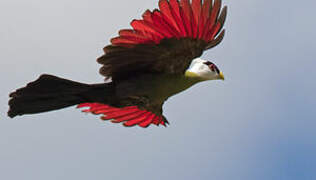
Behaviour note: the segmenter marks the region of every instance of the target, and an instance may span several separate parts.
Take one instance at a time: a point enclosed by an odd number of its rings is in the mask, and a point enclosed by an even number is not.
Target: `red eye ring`
[[[216,69],[216,68],[214,64],[210,64],[212,65],[209,65],[209,67],[214,73]]]
[[[204,64],[208,66],[210,70],[219,74],[220,72],[216,65],[209,61],[205,62]]]

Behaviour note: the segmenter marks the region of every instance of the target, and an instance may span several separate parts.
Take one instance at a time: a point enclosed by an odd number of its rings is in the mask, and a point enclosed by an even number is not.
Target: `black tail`
[[[25,87],[17,90],[9,95],[11,98],[9,101],[10,108],[8,112],[8,116],[12,118],[18,115],[40,113],[63,108],[85,102],[102,102],[106,101],[104,98],[109,95],[111,88],[110,89],[111,84],[102,84],[90,85],[76,82],[60,78],[55,76],[49,75],[42,75],[35,81],[30,83]]]

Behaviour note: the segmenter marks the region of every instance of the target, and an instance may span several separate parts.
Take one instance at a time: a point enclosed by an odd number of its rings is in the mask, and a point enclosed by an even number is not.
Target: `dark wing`
[[[151,124],[160,125],[166,125],[167,121],[165,117],[163,116],[162,107],[164,100],[154,100],[145,94],[141,91],[148,91],[146,86],[140,85],[139,87],[138,81],[145,82],[152,79],[152,74],[146,76],[136,77],[133,76],[127,80],[123,82],[118,82],[116,85],[116,92],[112,96],[112,102],[103,104],[97,103],[84,103],[79,105],[79,107],[90,107],[83,112],[89,112],[95,114],[101,114],[104,116],[100,117],[104,120],[110,120],[115,123],[122,123],[126,126],[131,126],[138,125],[141,127],[147,127]]]
[[[123,123],[123,125],[129,127],[137,125],[144,128],[148,127],[151,123],[152,124],[158,125],[156,126],[169,124],[165,117],[162,114],[162,105],[153,106],[152,104],[145,105],[147,104],[142,104],[144,100],[136,98],[133,103],[138,104],[137,106],[129,105],[132,101],[128,100],[128,104],[122,104],[123,107],[120,108],[98,103],[85,103],[78,105],[78,108],[86,107],[87,109],[83,110],[83,112],[92,113],[97,115],[101,114],[101,120],[110,120],[114,123]]]
[[[143,20],[134,20],[130,23],[133,29],[121,30],[118,37],[111,39],[112,44],[104,48],[105,54],[97,60],[103,67],[99,70],[103,76],[110,77],[114,80],[122,79],[138,73],[150,72],[153,73],[183,73],[188,67],[193,59],[202,55],[203,51],[215,46],[222,41],[225,31],[221,30],[225,21],[227,9],[226,6],[221,10],[221,0],[215,0],[213,4],[211,0],[204,0],[203,4],[201,0],[192,0],[191,4],[189,0],[159,0],[159,10],[157,9],[152,12],[148,10],[143,14]]]

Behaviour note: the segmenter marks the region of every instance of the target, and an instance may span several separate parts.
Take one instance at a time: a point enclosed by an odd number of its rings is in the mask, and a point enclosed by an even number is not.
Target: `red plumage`
[[[226,17],[227,9],[225,6],[221,11],[221,0],[198,0],[159,0],[159,8],[152,11],[146,10],[140,20],[132,20],[131,25],[132,29],[124,29],[119,31],[119,36],[110,40],[112,44],[105,47],[104,50],[105,54],[98,58],[97,62],[103,65],[100,70],[100,73],[107,78],[111,77],[112,83],[96,84],[87,84],[75,82],[50,75],[43,75],[37,80],[28,84],[25,88],[21,88],[10,94],[10,98],[9,102],[10,108],[8,114],[11,118],[18,115],[40,113],[59,109],[78,104],[78,108],[86,107],[83,112],[91,113],[101,115],[101,119],[106,120],[110,120],[114,123],[123,123],[124,126],[134,126],[147,127],[151,124],[167,126],[168,122],[163,115],[162,106],[164,102],[171,94],[166,97],[155,99],[157,96],[150,96],[153,89],[157,88],[155,82],[153,88],[146,84],[142,84],[143,87],[138,86],[138,81],[151,82],[154,78],[158,79],[167,75],[175,75],[175,77],[180,77],[190,65],[192,60],[202,55],[203,51],[212,48],[221,42],[224,36],[225,32],[222,28]],[[169,86],[168,82],[161,87],[165,85]]]
[[[134,20],[130,23],[133,29],[125,30],[121,30],[118,37],[113,38],[111,41],[112,45],[117,46],[128,46],[139,44],[159,44],[162,39],[169,38],[188,38],[204,40],[207,43],[211,42],[219,32],[223,24],[222,24],[217,20],[221,6],[221,0],[215,0],[214,4],[212,4],[212,0],[192,0],[191,4],[189,0],[169,0],[159,0],[159,10],[157,9],[152,12],[148,10],[143,14],[143,20]]]
[[[136,106],[131,106],[120,108],[112,107],[108,105],[97,103],[82,103],[77,106],[77,108],[81,108],[88,107],[88,109],[82,110],[82,112],[91,113],[98,115],[100,114],[104,115],[100,118],[103,120],[111,120],[111,122],[115,123],[119,123],[124,122],[123,125],[128,127],[137,125],[144,128],[149,126],[150,124],[154,124],[158,126],[160,124],[164,126],[166,126],[167,121],[161,116],[159,116],[151,112],[145,110],[141,110]]]
[[[218,18],[221,7],[221,0],[215,0],[213,5],[213,0],[192,0],[191,4],[189,0],[159,0],[159,9],[155,9],[152,13],[150,10],[145,11],[141,20],[134,20],[130,23],[133,29],[124,29],[119,31],[119,36],[111,39],[112,46],[117,46],[130,47],[139,44],[159,44],[161,40],[166,39],[174,38],[178,39],[185,38],[197,39],[205,41],[207,44],[213,41],[223,25],[224,21]],[[147,127],[151,124],[159,125],[160,124],[166,126],[165,122],[167,122],[164,117],[145,110],[141,110],[136,106],[132,106],[121,108],[117,108],[102,104],[94,103],[87,103],[78,105],[78,108],[83,107],[88,107],[90,108],[82,111],[97,114],[103,114],[102,119],[105,120],[110,120],[114,123],[122,123],[126,126],[131,126],[138,125],[141,127]]]

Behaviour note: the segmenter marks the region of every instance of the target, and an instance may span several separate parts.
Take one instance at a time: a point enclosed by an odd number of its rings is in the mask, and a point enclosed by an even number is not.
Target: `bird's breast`
[[[162,101],[162,102],[166,100],[170,97],[183,91],[189,88],[193,85],[200,81],[193,78],[186,77],[183,75],[179,75],[159,74],[157,75],[150,74],[139,77],[130,78],[128,81],[120,83],[117,87],[117,93],[119,97],[140,96],[147,97],[153,101]]]

